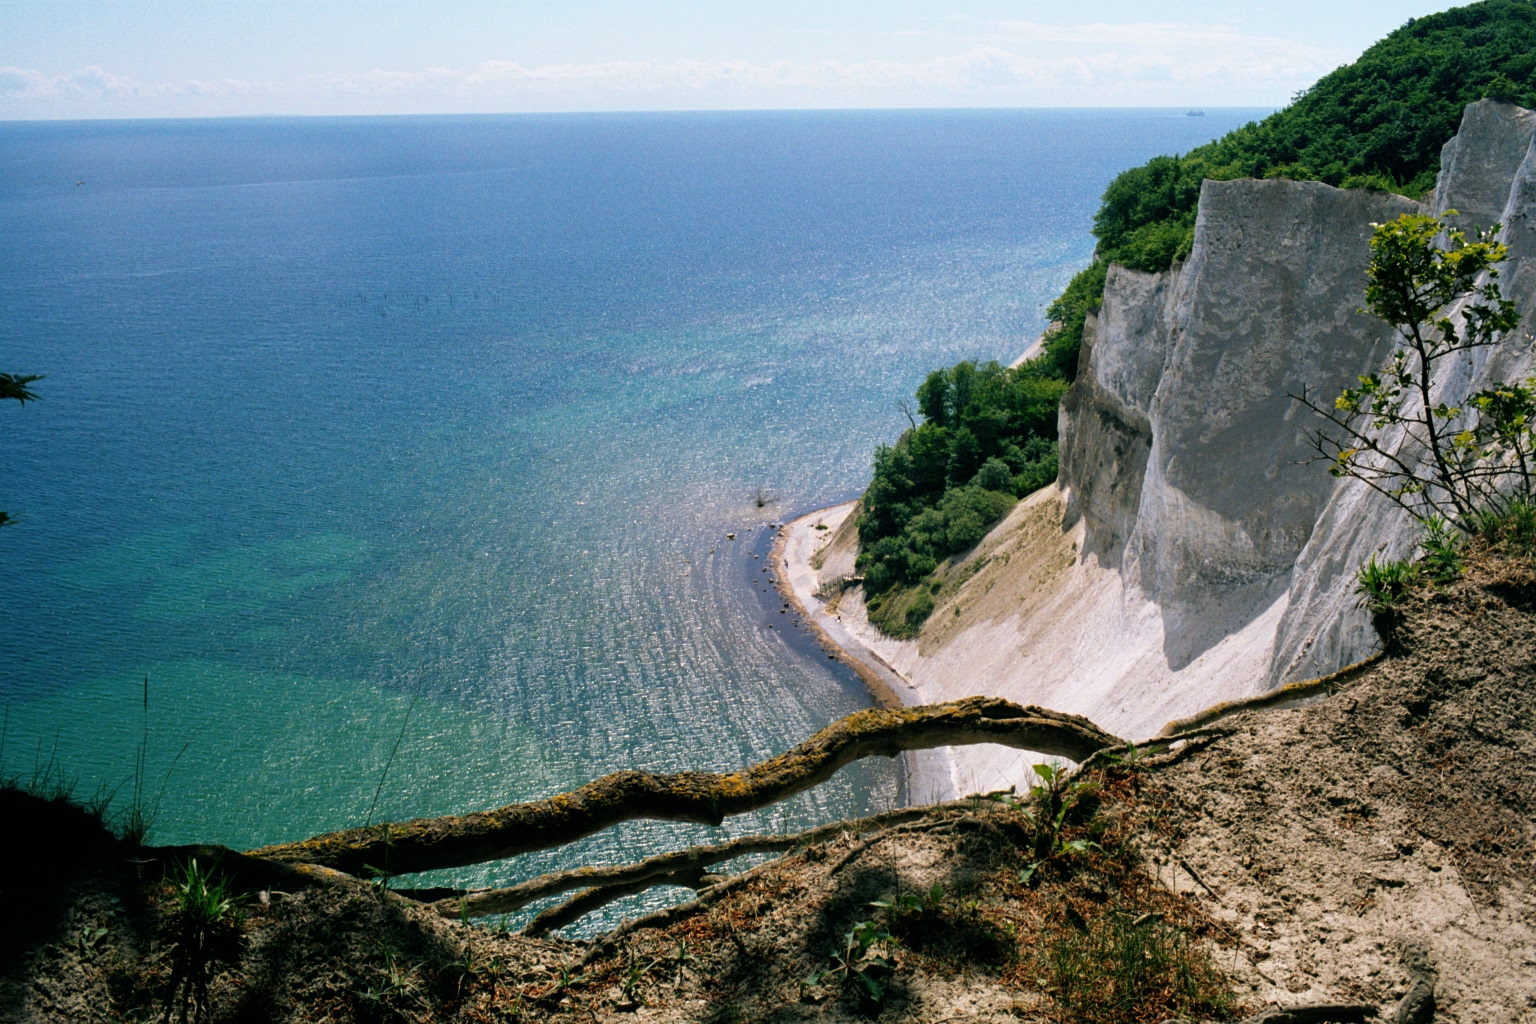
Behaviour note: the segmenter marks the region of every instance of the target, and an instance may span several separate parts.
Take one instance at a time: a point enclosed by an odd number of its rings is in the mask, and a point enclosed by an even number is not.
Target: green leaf
[[[883,1000],[885,991],[883,986],[866,972],[857,972],[854,976],[860,985],[871,1000],[878,1003]]]

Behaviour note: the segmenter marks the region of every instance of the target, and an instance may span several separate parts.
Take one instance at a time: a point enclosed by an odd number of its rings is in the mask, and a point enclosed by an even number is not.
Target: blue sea
[[[5,718],[0,774],[60,782],[124,808],[142,743],[156,842],[212,841],[244,848],[382,820],[478,809],[550,794],[615,769],[734,769],[779,752],[870,701],[860,684],[793,625],[761,571],[772,522],[855,496],[867,481],[872,450],[905,425],[897,405],[931,369],[966,358],[1011,361],[1042,330],[1044,307],[1092,253],[1091,217],[1110,178],[1157,153],[1186,151],[1265,111],[1082,110],[727,113],[0,123],[0,371],[45,374],[38,403],[0,405],[0,506],[18,520],[0,531],[0,692]],[[904,796],[892,762],[863,762],[785,805],[726,823],[729,832],[795,828],[900,804]],[[634,822],[562,850],[433,876],[436,882],[503,883],[569,863],[625,860],[720,833],[696,826]],[[610,910],[609,918],[669,896],[656,891]]]

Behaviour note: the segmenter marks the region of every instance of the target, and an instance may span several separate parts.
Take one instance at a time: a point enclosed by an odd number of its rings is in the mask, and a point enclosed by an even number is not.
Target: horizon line
[[[0,125],[25,124],[209,121],[408,119],[534,117],[641,115],[713,115],[742,114],[833,113],[999,112],[1086,112],[1179,111],[1181,116],[1200,116],[1209,111],[1278,111],[1289,105],[1221,105],[1125,105],[1073,105],[1041,106],[1007,105],[859,106],[646,108],[620,108],[608,110],[484,111],[316,114],[310,113],[278,113],[248,114],[45,117],[0,117]]]

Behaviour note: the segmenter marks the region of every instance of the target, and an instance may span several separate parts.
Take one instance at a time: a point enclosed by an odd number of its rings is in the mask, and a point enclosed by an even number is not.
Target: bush
[[[1499,510],[1482,510],[1474,514],[1471,520],[1472,531],[1493,551],[1503,554],[1525,557],[1536,555],[1536,499],[1518,497]]]
[[[1012,493],[1016,496],[1022,498],[1055,481],[1058,475],[1058,442],[1033,437],[1020,449],[1015,447],[1012,452],[1005,453],[1010,467],[1016,471],[1012,483]]]
[[[1008,464],[998,457],[994,456],[989,458],[971,480],[973,485],[987,491],[1002,492],[1009,492],[1013,490],[1014,475]]]
[[[1109,262],[1097,258],[1091,265],[1075,275],[1063,293],[1046,310],[1051,325],[1045,335],[1043,355],[1039,358],[1043,366],[1069,381],[1076,379],[1078,359],[1086,317],[1100,310]]]
[[[940,512],[944,520],[945,536],[944,556],[962,551],[973,546],[981,540],[992,525],[1005,516],[1013,507],[1015,500],[1011,495],[977,486],[968,486],[948,492],[941,503]]]
[[[870,622],[886,634],[899,639],[910,639],[918,636],[924,623],[931,615],[935,605],[931,595],[931,584],[920,586],[898,586],[872,598],[867,606]]]
[[[1438,361],[1454,354],[1496,345],[1518,327],[1521,316],[1498,289],[1499,265],[1509,257],[1506,245],[1492,241],[1495,228],[1482,232],[1473,240],[1436,217],[1406,214],[1374,228],[1367,271],[1366,310],[1392,326],[1401,345],[1383,371],[1358,378],[1360,384],[1323,403],[1306,391],[1290,396],[1315,414],[1324,425],[1304,430],[1316,462],[1324,462],[1334,476],[1356,478],[1427,525],[1447,517],[1465,525],[1477,509],[1502,509],[1511,491],[1528,496],[1532,490],[1530,463],[1536,448],[1536,390],[1525,385],[1501,383],[1472,395],[1462,407],[1432,404]],[[1459,306],[1460,324],[1450,319],[1447,311]]]
[[[931,614],[934,608],[934,603],[927,590],[919,589],[914,598],[904,611],[903,616],[905,623],[914,630],[919,629]]]

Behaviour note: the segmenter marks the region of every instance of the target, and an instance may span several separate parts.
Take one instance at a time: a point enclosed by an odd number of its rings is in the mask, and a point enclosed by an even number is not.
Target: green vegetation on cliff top
[[[1047,346],[1069,379],[1075,376],[1084,318],[1100,304],[1108,262],[1148,272],[1163,271],[1190,252],[1201,181],[1275,177],[1321,181],[1336,186],[1381,188],[1418,198],[1434,187],[1441,147],[1456,133],[1465,105],[1489,97],[1536,107],[1536,5],[1528,0],[1487,0],[1411,21],[1368,49],[1357,61],[1327,74],[1284,109],[1181,156],[1161,156],[1117,176],[1107,189],[1093,224],[1098,243],[1094,265],[1081,272],[1050,308]]]
[[[1052,481],[1057,473],[1056,432],[1057,406],[1068,384],[1046,356],[1014,368],[963,362],[950,369],[934,371],[915,392],[923,422],[904,432],[894,445],[882,445],[876,452],[873,480],[864,495],[858,524],[861,547],[858,563],[872,621],[894,636],[914,636],[933,608],[931,585],[925,582],[944,559],[976,544],[993,524],[1011,509],[1016,499]]]

